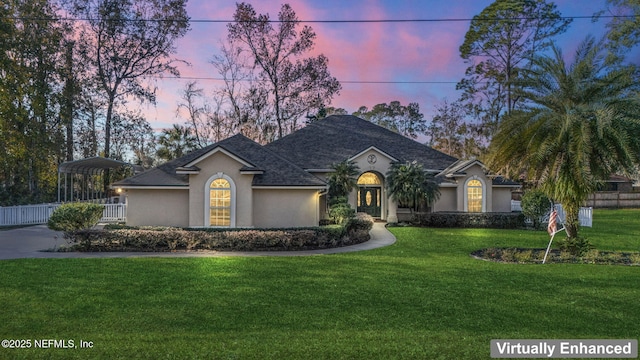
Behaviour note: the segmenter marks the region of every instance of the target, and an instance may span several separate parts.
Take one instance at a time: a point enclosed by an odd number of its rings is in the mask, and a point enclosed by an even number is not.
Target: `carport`
[[[122,161],[101,157],[94,157],[61,163],[58,167],[58,202],[89,201],[106,200],[107,196],[102,189],[103,178],[106,170],[117,169],[123,167],[133,167],[133,165]]]

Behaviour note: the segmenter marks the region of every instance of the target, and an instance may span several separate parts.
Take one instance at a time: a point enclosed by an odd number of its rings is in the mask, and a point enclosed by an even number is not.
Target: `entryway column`
[[[398,222],[397,211],[397,205],[396,201],[389,197],[388,202],[388,212],[386,221],[389,223],[396,223]]]

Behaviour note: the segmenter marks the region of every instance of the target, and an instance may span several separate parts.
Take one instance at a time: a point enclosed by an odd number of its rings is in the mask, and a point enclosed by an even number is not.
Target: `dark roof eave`
[[[177,189],[188,190],[190,186],[182,184],[178,185],[174,185],[160,184],[161,185],[146,184],[142,185],[138,184],[123,184],[113,183],[109,188],[132,189],[146,189],[150,190],[173,189]]]
[[[314,189],[323,190],[328,188],[328,186],[326,185],[286,185],[276,184],[272,185],[264,184],[255,184],[257,185],[252,185],[252,188],[257,189]]]

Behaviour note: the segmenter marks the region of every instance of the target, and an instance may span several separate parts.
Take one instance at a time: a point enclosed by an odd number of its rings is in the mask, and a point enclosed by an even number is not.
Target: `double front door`
[[[381,218],[381,195],[381,187],[359,187],[358,191],[357,208],[357,212],[363,212],[377,218]]]

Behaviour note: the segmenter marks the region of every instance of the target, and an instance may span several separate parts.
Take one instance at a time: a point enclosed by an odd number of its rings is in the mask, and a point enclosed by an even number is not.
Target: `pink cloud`
[[[389,23],[309,23],[317,35],[313,55],[323,54],[328,56],[330,73],[344,83],[340,96],[335,97],[331,105],[353,111],[362,105],[370,107],[379,103],[398,100],[405,104],[417,101],[426,117],[432,113],[433,107],[445,97],[452,101],[458,97],[454,84],[353,84],[344,81],[458,81],[463,77],[466,66],[460,58],[458,50],[470,23],[464,21],[454,22]],[[448,18],[469,19],[490,4],[492,0],[443,2],[429,1],[402,2],[382,0],[341,1],[337,0],[282,0],[281,2],[265,1],[250,1],[257,13],[269,13],[272,19],[276,19],[282,3],[288,2],[301,20],[319,20]],[[192,67],[180,66],[182,76],[201,77],[218,77],[208,60],[219,50],[221,40],[226,41],[227,23],[191,23],[192,31],[178,43],[178,57],[191,61]],[[175,118],[175,108],[179,99],[179,93],[188,80],[159,80],[158,107],[150,113],[151,119],[160,124],[169,124],[180,121]],[[231,20],[236,7],[236,0],[189,0],[188,11],[193,19]],[[199,80],[200,86],[209,91],[220,85],[217,81]],[[590,15],[589,10],[584,14],[559,9],[568,15]],[[569,6],[570,1],[561,0],[558,7]],[[581,26],[580,37],[584,36],[585,29]]]
[[[399,80],[410,81],[431,80],[435,75],[444,77],[442,69],[457,60],[457,46],[453,35],[425,31],[428,26],[405,23],[310,23],[317,35],[313,55],[324,54],[329,58],[330,72],[341,81],[390,81]],[[220,46],[220,41],[225,41],[227,33],[226,23],[192,23],[192,30],[185,38],[180,40],[178,57],[189,61],[192,66],[179,66],[183,77],[218,77],[208,62]],[[353,112],[361,105],[371,107],[376,104],[398,100],[405,104],[413,102],[423,103],[425,99],[435,97],[429,95],[431,86],[387,84],[361,84],[343,83],[343,89],[338,97],[334,98],[332,106],[343,107]],[[295,0],[289,2],[300,19],[387,19],[385,5],[378,1],[371,1],[362,6],[351,6],[343,9],[338,13],[319,7],[317,2]],[[146,111],[151,120],[165,127],[171,123],[182,121],[175,117],[175,109],[179,100],[179,93],[188,80],[166,79],[159,86],[157,107]],[[235,10],[235,3],[205,2],[189,2],[189,14],[194,19],[231,19]],[[257,13],[269,13],[272,19],[276,19],[281,5],[271,2],[259,2],[253,5]],[[219,85],[216,81],[200,80],[200,85],[206,89],[211,89]]]

